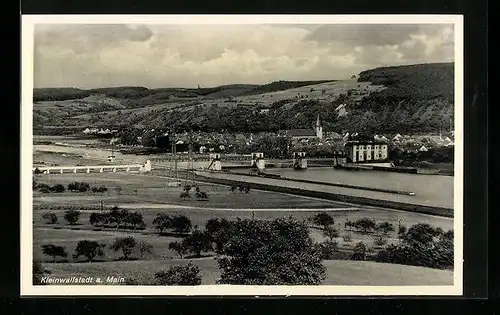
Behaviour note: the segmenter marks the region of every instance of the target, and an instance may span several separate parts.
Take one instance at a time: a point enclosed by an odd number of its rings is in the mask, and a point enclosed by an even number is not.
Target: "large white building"
[[[383,161],[388,159],[388,147],[387,143],[379,141],[369,140],[356,140],[352,141],[348,141],[345,145],[345,152],[349,161],[353,163],[363,162],[378,161]]]

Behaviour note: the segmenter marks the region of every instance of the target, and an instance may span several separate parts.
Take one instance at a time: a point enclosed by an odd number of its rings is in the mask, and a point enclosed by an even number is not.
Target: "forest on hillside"
[[[454,63],[441,63],[379,68],[361,72],[357,81],[362,82],[370,81],[374,85],[384,84],[387,88],[377,92],[373,92],[359,100],[351,99],[349,93],[340,95],[335,101],[324,102],[313,98],[299,100],[283,100],[275,102],[264,111],[261,105],[237,103],[233,106],[203,105],[203,98],[225,90],[224,95],[231,95],[231,90],[248,93],[261,93],[319,83],[324,81],[277,81],[265,86],[234,85],[211,88],[189,89],[149,89],[142,87],[126,87],[97,89],[88,91],[75,89],[59,89],[57,94],[52,90],[40,89],[35,91],[38,98],[51,98],[89,93],[101,93],[119,100],[127,108],[140,107],[168,101],[172,97],[201,96],[188,107],[184,105],[160,109],[152,109],[131,113],[126,112],[109,115],[105,112],[92,114],[90,119],[83,123],[98,126],[115,125],[127,127],[138,125],[148,128],[175,128],[179,130],[265,132],[301,128],[313,128],[318,113],[325,131],[380,133],[408,133],[431,132],[449,129],[454,113]],[[40,111],[35,111],[34,124],[58,124],[57,114],[54,119],[50,119]],[[341,104],[346,104],[347,115],[340,118],[336,109]],[[68,117],[63,115],[65,124],[70,124]],[[73,120],[75,125],[84,121]]]

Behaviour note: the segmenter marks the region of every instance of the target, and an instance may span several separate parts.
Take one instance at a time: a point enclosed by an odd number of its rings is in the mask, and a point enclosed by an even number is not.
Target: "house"
[[[346,107],[347,104],[342,104],[338,106],[335,110],[337,111],[338,117],[342,117],[347,115],[348,113],[345,107]]]
[[[419,150],[421,152],[426,152],[429,150],[424,146],[426,145],[422,145]]]
[[[402,135],[398,133],[398,134],[394,136],[392,140],[395,141],[401,141],[403,139]]]
[[[348,160],[353,163],[373,161],[382,161],[388,159],[388,146],[386,142],[380,141],[376,141],[372,139],[368,138],[363,138],[357,139],[355,138],[347,141],[344,147],[345,152]]]

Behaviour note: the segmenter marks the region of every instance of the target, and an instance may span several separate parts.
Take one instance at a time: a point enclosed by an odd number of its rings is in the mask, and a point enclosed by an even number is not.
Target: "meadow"
[[[370,208],[316,199],[269,192],[252,190],[247,193],[238,191],[232,192],[227,186],[199,183],[199,188],[209,194],[209,201],[199,201],[195,198],[180,200],[181,187],[168,187],[166,178],[130,173],[106,173],[102,174],[57,174],[36,176],[36,182],[50,185],[61,184],[65,187],[75,181],[88,183],[92,186],[105,186],[109,190],[104,193],[83,192],[43,193],[35,190],[33,194],[33,257],[40,260],[53,276],[121,275],[135,279],[142,284],[151,284],[154,272],[191,261],[200,266],[203,284],[214,284],[219,274],[213,252],[205,252],[202,258],[185,257],[181,260],[178,254],[168,248],[168,243],[183,240],[175,235],[159,236],[152,222],[158,213],[167,213],[173,215],[184,215],[190,219],[193,227],[203,228],[209,218],[224,218],[232,220],[239,218],[272,219],[292,216],[300,220],[307,220],[319,212],[328,212],[335,220],[334,226],[340,233],[335,239],[341,252],[349,253],[360,240],[366,245],[369,253],[375,253],[380,247],[374,244],[374,235],[352,231],[345,227],[346,220],[354,221],[364,217],[372,218],[378,223],[388,220],[396,229],[399,223],[409,226],[418,223],[426,222],[446,230],[453,228],[453,221],[449,219],[399,211]],[[324,260],[328,270],[328,277],[324,284],[355,284],[386,285],[451,284],[453,272],[426,268],[344,260]],[[95,227],[90,224],[89,217],[92,212],[98,212],[101,199],[107,211],[113,206],[132,211],[140,211],[147,229],[139,230]],[[109,248],[116,238],[133,236],[137,242],[144,241],[152,245],[152,252],[141,257],[139,250],[135,248],[129,261],[121,261],[122,251],[114,252]],[[103,256],[90,264],[83,258],[73,261],[72,256],[79,240],[94,240],[107,245]],[[68,254],[67,258],[53,262],[53,258],[43,254],[41,247],[48,244],[63,246]],[[67,209],[80,210],[81,214],[76,225],[69,225],[63,217]],[[312,238],[318,243],[327,240],[319,228],[309,223]],[[58,216],[57,224],[49,224],[42,216],[50,211]],[[399,242],[395,231],[385,236],[388,243]]]

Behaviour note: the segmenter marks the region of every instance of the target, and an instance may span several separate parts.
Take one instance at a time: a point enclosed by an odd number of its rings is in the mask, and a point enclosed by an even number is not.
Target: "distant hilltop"
[[[454,63],[433,63],[379,68],[363,71],[347,80],[297,81],[277,81],[263,85],[237,84],[206,88],[168,88],[150,89],[138,86],[112,87],[86,90],[71,88],[52,88],[34,89],[34,132],[42,134],[53,127],[57,127],[60,133],[65,127],[72,128],[91,125],[98,127],[139,125],[148,128],[156,128],[174,126],[179,129],[188,129],[212,131],[221,130],[251,132],[312,128],[318,113],[325,128],[339,132],[356,130],[377,133],[387,132],[396,133],[430,132],[451,128],[454,110]]]

